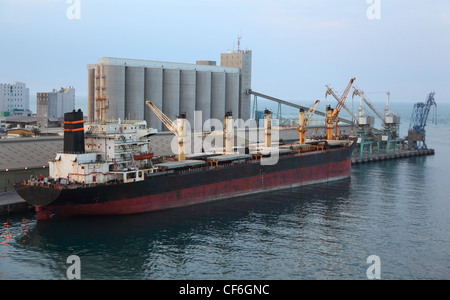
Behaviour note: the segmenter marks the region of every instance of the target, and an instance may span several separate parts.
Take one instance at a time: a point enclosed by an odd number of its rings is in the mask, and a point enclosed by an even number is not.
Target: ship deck
[[[111,185],[123,183],[123,174],[134,173],[141,171],[145,173],[145,177],[162,175],[170,173],[178,173],[183,174],[187,172],[200,172],[214,168],[220,168],[227,167],[238,164],[250,164],[259,163],[263,156],[274,154],[274,152],[270,153],[262,152],[258,151],[250,151],[250,154],[222,154],[202,153],[190,155],[190,157],[195,157],[199,159],[189,159],[182,161],[171,161],[163,160],[155,164],[153,169],[139,169],[127,171],[114,172],[110,172],[111,174],[116,173],[120,175],[117,180],[112,180],[107,182],[101,183],[84,184],[75,182],[71,182],[67,184],[63,184],[57,179],[50,182],[43,181],[37,178],[31,181],[21,182],[20,185],[29,186],[40,186],[44,188],[57,189],[74,189],[98,186],[101,185]],[[351,144],[352,140],[343,140],[341,141],[317,141],[315,145],[309,144],[305,145],[293,144],[287,144],[271,150],[278,154],[280,157],[305,156],[314,155],[314,153],[323,152],[324,150],[323,144],[328,144],[330,151],[344,147]],[[141,181],[145,178],[143,177],[137,180],[135,181]],[[133,180],[127,182],[132,182]]]

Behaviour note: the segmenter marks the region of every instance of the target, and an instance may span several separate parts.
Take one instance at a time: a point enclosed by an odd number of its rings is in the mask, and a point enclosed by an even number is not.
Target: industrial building
[[[6,119],[4,118],[0,118],[0,133],[2,133],[6,132],[7,125],[6,124]]]
[[[221,66],[217,66],[215,61],[198,61],[193,64],[105,57],[99,59],[97,64],[88,65],[88,122],[99,121],[100,117],[102,104],[98,100],[105,96],[107,102],[106,119],[115,120],[146,120],[149,127],[161,130],[167,130],[160,121],[144,103],[149,100],[162,110],[172,120],[181,114],[185,114],[193,130],[194,124],[203,126],[206,120],[213,119],[223,120],[226,112],[231,111],[235,119],[240,118],[246,120],[250,118],[250,96],[246,94],[246,90],[251,89],[251,51],[239,51],[221,54]],[[202,120],[195,120],[195,111],[202,111]]]
[[[55,89],[51,92],[37,92],[37,113],[38,125],[42,127],[49,127],[60,126],[60,120],[64,118],[65,113],[73,111],[75,108],[75,90],[72,86],[68,88],[61,88],[59,91]]]

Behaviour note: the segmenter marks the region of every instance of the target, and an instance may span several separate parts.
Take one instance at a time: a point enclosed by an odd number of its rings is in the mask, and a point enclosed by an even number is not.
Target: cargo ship
[[[254,146],[245,147],[242,151],[226,144],[230,139],[225,126],[224,133],[225,146],[222,151],[208,152],[186,155],[181,150],[176,160],[173,156],[163,157],[154,157],[151,148],[151,138],[158,130],[148,128],[145,121],[123,121],[91,123],[84,124],[82,110],[65,114],[64,127],[64,152],[56,154],[55,159],[49,162],[49,176],[22,181],[15,184],[16,191],[24,200],[35,207],[38,221],[49,220],[54,216],[70,217],[76,216],[123,215],[157,211],[235,197],[339,180],[349,178],[351,170],[351,158],[355,145],[355,138],[349,138],[342,140],[319,140],[287,144],[280,141],[275,147],[271,143],[271,116],[269,115],[264,129],[266,135],[264,147]],[[275,164],[262,164],[263,160],[276,152],[278,160]],[[179,137],[179,147],[183,147],[183,139]],[[227,115],[225,121],[232,116]]]

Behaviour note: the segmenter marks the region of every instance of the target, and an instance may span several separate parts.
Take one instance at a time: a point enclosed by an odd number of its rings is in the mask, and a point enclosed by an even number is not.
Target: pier
[[[356,156],[352,158],[352,165],[356,165],[376,162],[393,160],[398,159],[411,157],[435,155],[435,149],[428,149],[426,150],[402,150],[395,153],[385,154],[387,153],[374,153],[369,156],[364,156],[362,157]]]
[[[10,215],[14,214],[27,212],[32,211],[34,210],[33,206],[32,206],[28,204],[14,191],[10,191],[5,193],[0,193],[0,216],[5,215]]]

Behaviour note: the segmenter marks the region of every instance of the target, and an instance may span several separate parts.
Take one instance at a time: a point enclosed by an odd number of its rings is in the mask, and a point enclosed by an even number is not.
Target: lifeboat
[[[134,155],[134,160],[138,161],[142,160],[146,160],[151,159],[154,157],[154,153],[148,153],[146,154]]]

